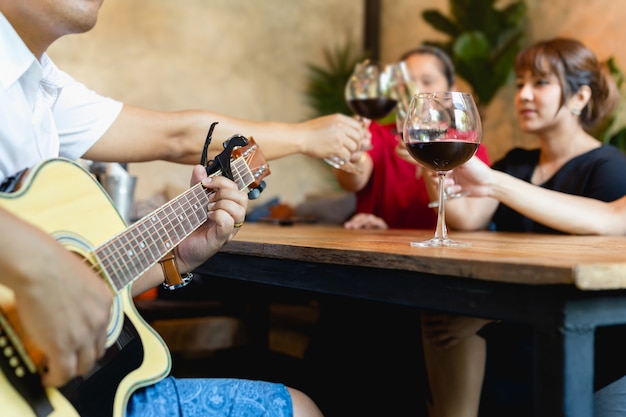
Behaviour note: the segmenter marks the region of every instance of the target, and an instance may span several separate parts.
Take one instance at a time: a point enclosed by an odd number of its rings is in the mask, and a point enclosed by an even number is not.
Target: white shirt
[[[113,123],[122,109],[123,103],[98,95],[57,68],[45,53],[39,63],[1,12],[0,14],[0,182],[5,178],[44,160],[61,156],[77,160],[100,138]]]

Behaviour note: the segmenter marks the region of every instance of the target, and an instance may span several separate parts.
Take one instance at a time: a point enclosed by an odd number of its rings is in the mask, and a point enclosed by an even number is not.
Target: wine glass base
[[[410,247],[471,247],[472,244],[469,242],[464,242],[454,241],[450,239],[433,238],[425,241],[414,242],[410,242]]]

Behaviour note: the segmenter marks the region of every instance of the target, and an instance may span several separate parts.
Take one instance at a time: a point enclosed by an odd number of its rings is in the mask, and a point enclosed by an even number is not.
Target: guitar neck
[[[138,278],[142,274],[157,263],[161,258],[178,245],[187,237],[207,220],[207,206],[209,202],[209,191],[200,184],[196,184],[166,204],[144,217],[120,234],[106,242],[95,250],[95,254],[117,292]],[[241,191],[254,182],[254,177],[243,157],[231,161],[231,169],[234,179]]]

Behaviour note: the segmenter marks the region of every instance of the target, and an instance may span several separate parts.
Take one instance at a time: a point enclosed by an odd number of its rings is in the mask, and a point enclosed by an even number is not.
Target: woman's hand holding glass
[[[370,121],[367,119],[361,119],[359,122],[359,134],[357,139],[352,143],[345,145],[344,147],[350,146],[347,157],[341,157],[339,152],[337,152],[328,157],[324,158],[324,161],[335,168],[354,174],[361,173],[361,169],[355,162],[361,160],[363,153],[367,150],[371,148],[371,134],[369,130]],[[342,149],[344,155],[346,149]]]
[[[368,124],[344,114],[337,113],[316,118],[299,123],[297,131],[298,138],[294,142],[294,146],[298,146],[298,152],[313,158],[322,159],[329,158],[329,155],[338,155],[338,160],[349,159],[353,153],[357,151],[363,143],[371,143],[371,135]],[[290,151],[285,151],[286,156]]]
[[[451,171],[446,178],[446,189],[450,188],[450,192],[471,195],[477,197],[491,196],[491,186],[494,181],[494,170],[478,158],[474,156],[467,162]]]

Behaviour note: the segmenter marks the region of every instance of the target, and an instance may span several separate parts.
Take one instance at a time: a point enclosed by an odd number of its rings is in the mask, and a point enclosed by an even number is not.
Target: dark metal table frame
[[[530,324],[535,330],[535,417],[591,417],[593,413],[594,335],[596,327],[626,323],[626,291],[581,291],[570,285],[520,285],[398,270],[253,256],[221,252],[199,268],[198,272],[219,277],[300,290],[442,311]]]

